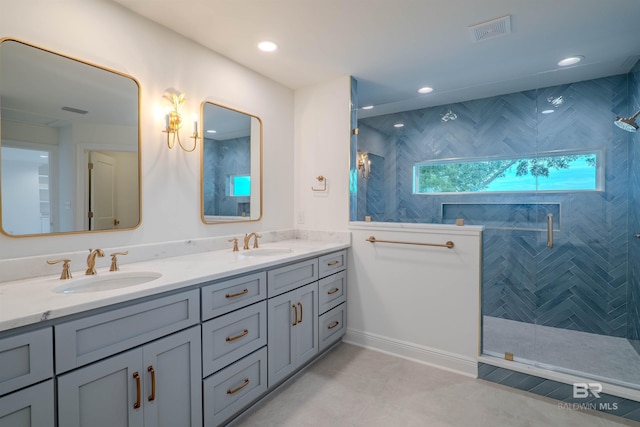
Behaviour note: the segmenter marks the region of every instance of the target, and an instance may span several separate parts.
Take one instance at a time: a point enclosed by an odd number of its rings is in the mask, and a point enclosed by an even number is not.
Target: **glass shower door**
[[[631,347],[626,338],[629,247],[628,208],[629,147],[626,135],[616,132],[611,120],[612,112],[625,94],[625,76],[615,76],[610,78],[539,89],[537,93],[537,150],[540,157],[553,152],[563,154],[563,162],[547,163],[550,173],[537,177],[540,183],[536,198],[541,205],[557,204],[557,213],[553,217],[553,227],[548,229],[546,240],[544,232],[538,232],[539,241],[534,252],[536,277],[535,298],[534,364],[545,368],[611,382],[640,384],[640,373],[636,375],[631,366],[638,366],[640,357]],[[587,179],[590,183],[571,189],[574,182]],[[550,236],[554,244],[549,245]]]

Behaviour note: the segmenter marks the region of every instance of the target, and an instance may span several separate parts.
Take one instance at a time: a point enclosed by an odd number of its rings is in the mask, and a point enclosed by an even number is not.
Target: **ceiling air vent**
[[[510,34],[511,32],[510,14],[505,16],[474,25],[468,27],[473,43],[478,42]]]

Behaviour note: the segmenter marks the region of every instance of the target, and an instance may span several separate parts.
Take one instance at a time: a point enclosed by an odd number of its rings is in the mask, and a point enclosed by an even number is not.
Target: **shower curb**
[[[513,388],[558,400],[558,409],[563,410],[591,410],[631,420],[640,422],[640,402],[596,391],[595,396],[592,391],[582,388],[578,390],[579,395],[585,394],[589,397],[574,397],[574,389],[573,385],[543,378],[480,362],[478,366],[478,378]]]

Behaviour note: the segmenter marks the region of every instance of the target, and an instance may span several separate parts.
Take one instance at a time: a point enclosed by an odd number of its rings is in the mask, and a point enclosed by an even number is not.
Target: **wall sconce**
[[[367,153],[358,152],[357,168],[361,177],[364,179],[368,179],[370,174],[371,162],[368,157]]]
[[[194,139],[193,147],[189,149],[185,148],[181,141],[179,132],[182,126],[182,120],[181,109],[185,100],[185,94],[175,91],[166,91],[162,98],[169,103],[165,116],[165,128],[163,132],[167,133],[167,145],[171,150],[174,146],[177,139],[178,144],[184,151],[191,152],[195,150],[199,138],[197,118],[194,118],[192,139]]]

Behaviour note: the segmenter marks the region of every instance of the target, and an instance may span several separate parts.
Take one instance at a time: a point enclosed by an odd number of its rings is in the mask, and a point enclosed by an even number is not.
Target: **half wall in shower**
[[[451,224],[462,218],[468,225],[484,225],[482,272],[482,355],[514,361],[640,390],[640,277],[640,239],[633,237],[640,232],[640,137],[614,126],[616,116],[628,117],[640,108],[640,63],[627,74],[405,112],[359,119],[355,158],[364,153],[368,168],[353,168],[351,220],[362,221],[368,216],[372,221]]]

